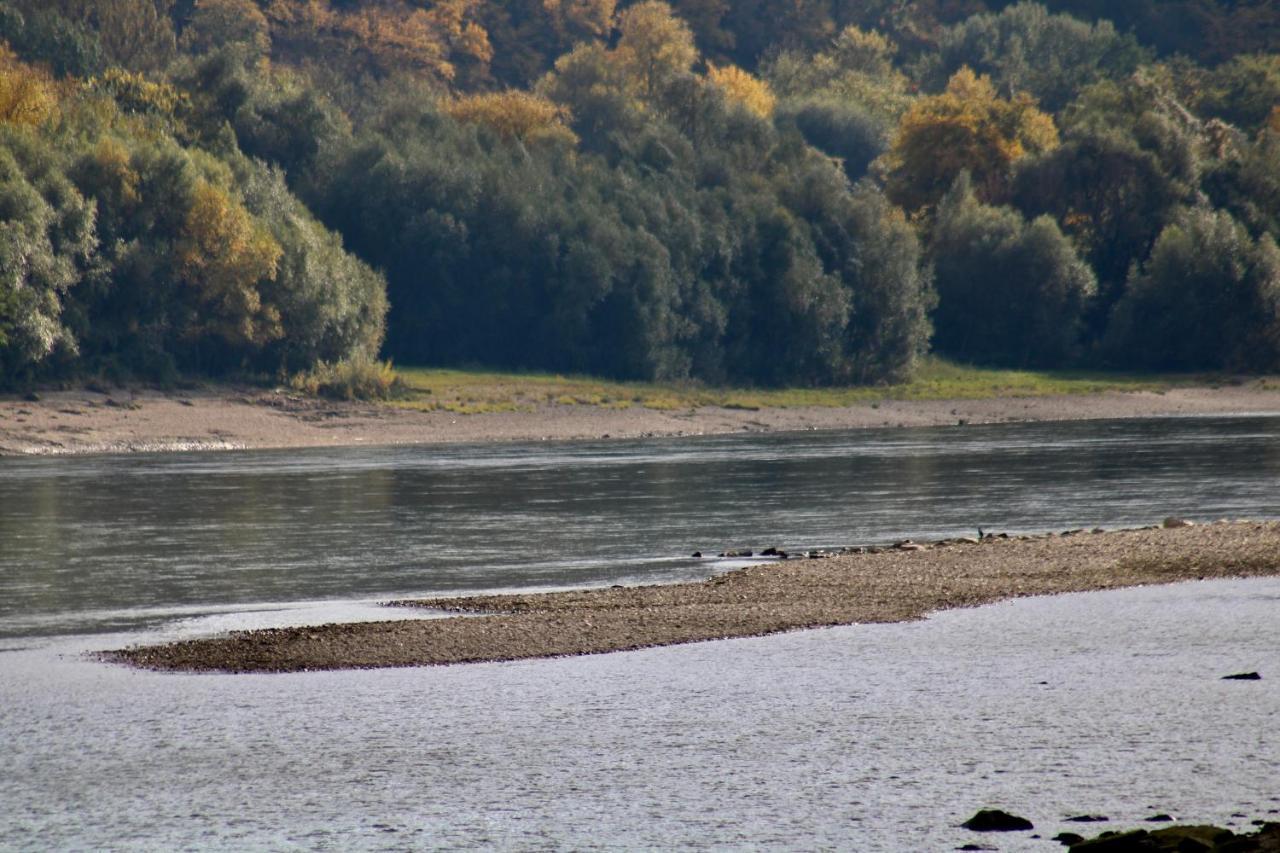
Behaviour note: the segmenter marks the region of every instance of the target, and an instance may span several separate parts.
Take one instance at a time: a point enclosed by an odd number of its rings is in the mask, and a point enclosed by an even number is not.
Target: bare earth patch
[[[227,388],[190,392],[126,391],[66,391],[42,393],[37,401],[0,397],[0,456],[11,455],[392,445],[464,442],[590,439],[913,426],[932,426],[1011,422],[1280,412],[1280,390],[1266,383],[1236,386],[1172,388],[1168,390],[962,400],[890,400],[840,407],[802,406],[753,410],[711,406],[659,411],[637,406],[623,409],[573,404],[541,404],[529,410],[468,414],[411,410],[384,405],[316,400],[282,392]]]
[[[396,603],[470,614],[450,618],[236,632],[227,636],[104,653],[103,658],[157,670],[267,672],[433,665],[591,654],[838,625],[914,620],[936,610],[981,605],[1009,598],[1205,579],[1280,574],[1280,522],[1221,522],[1212,525],[962,541],[841,554],[820,559],[794,559],[749,567],[698,583],[585,590],[555,593],[431,599]]]

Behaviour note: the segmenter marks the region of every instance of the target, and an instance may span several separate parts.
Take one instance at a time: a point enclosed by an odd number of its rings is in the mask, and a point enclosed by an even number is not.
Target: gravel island
[[[902,543],[780,559],[721,574],[693,583],[391,602],[396,606],[419,607],[458,614],[446,618],[244,631],[217,637],[105,652],[101,658],[150,669],[175,671],[276,672],[454,664],[593,654],[842,625],[915,620],[942,609],[977,606],[1011,598],[1209,579],[1280,574],[1280,522],[1221,522],[1197,526],[1169,519],[1166,526],[1114,531],[1070,531],[1030,536],[947,540],[937,543]]]

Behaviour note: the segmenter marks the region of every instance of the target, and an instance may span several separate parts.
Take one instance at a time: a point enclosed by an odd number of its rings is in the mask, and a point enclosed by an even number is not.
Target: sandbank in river
[[[928,544],[910,543],[752,565],[696,583],[591,589],[565,592],[430,599],[394,603],[458,613],[447,618],[245,631],[224,636],[104,653],[103,658],[151,669],[181,671],[270,672],[435,665],[593,654],[857,623],[882,623],[920,619],[932,611],[982,605],[1010,598],[1218,578],[1280,575],[1280,522],[1273,521],[1099,532],[1080,531],[1014,538],[993,537]]]

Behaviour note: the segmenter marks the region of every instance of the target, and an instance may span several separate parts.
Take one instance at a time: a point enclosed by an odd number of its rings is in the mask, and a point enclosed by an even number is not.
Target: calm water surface
[[[767,545],[796,548],[976,533],[977,528],[1012,531],[1148,524],[1174,513],[1201,518],[1280,516],[1280,417],[1093,422],[599,442],[0,460],[0,643],[4,638],[157,624],[173,616],[316,599],[378,598],[403,594],[681,580],[703,576],[717,568],[688,554]]]
[[[261,625],[388,617],[374,602],[388,595],[700,578],[726,564],[688,559],[689,551],[772,544],[800,547],[975,532],[1141,524],[1169,515],[1280,517],[1280,418],[1243,417],[617,442],[0,461],[0,849],[222,849],[621,848],[946,850],[976,840],[955,824],[989,804],[1028,815],[1047,839],[1071,813],[1100,812],[1130,825],[1156,810],[1215,822],[1279,816],[1280,580],[1235,581],[1033,600],[935,616],[922,624],[854,627],[590,658],[430,669],[267,676],[181,676],[134,672],[84,659],[86,651]],[[995,841],[1002,850],[1061,848],[1023,836]],[[1222,682],[1221,674],[1262,670],[1261,682]]]

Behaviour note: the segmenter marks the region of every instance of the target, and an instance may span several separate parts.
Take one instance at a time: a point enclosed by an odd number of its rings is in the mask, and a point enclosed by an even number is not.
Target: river
[[[1280,714],[1280,677],[1250,683],[1217,680],[1237,669],[1278,670],[1280,582],[1241,581],[1053,598],[939,615],[919,624],[847,628],[582,659],[416,670],[274,676],[181,676],[134,672],[85,659],[84,651],[262,625],[389,617],[376,603],[390,596],[690,579],[734,565],[688,555],[734,547],[808,547],[976,533],[1147,524],[1174,513],[1200,519],[1280,516],[1280,417],[1237,417],[1065,423],[623,441],[0,460],[0,763],[0,849],[204,848],[373,849],[473,846],[509,848],[623,847],[945,849],[975,840],[955,824],[985,804],[1020,810],[1054,832],[1071,813],[1101,811],[1134,822],[1153,809],[1218,822],[1278,814],[1280,762],[1269,731]],[[1055,849],[1025,836],[998,841],[1003,849]]]

